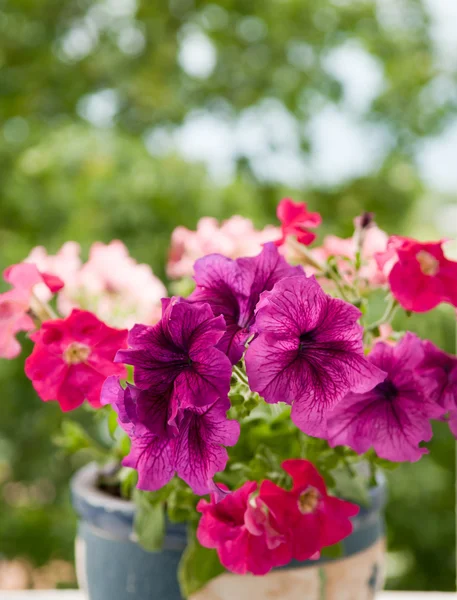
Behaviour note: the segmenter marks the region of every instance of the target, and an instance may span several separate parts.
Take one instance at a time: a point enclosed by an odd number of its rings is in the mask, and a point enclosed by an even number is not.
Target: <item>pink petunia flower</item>
[[[132,443],[129,455],[123,459],[123,464],[138,471],[138,489],[156,491],[168,483],[175,473],[185,481],[196,494],[203,495],[210,492],[214,475],[225,468],[228,458],[225,446],[233,446],[239,438],[240,426],[236,421],[228,420],[226,414],[230,406],[229,398],[219,399],[201,409],[179,409],[177,414],[172,415],[171,398],[171,389],[160,394],[151,388],[142,390],[132,385],[122,388],[117,377],[107,378],[102,391],[102,404],[111,404],[118,414],[119,423],[128,434]]]
[[[4,293],[0,294],[0,357],[10,359],[15,357],[20,353],[21,347],[14,335],[21,331],[30,331],[35,328],[35,324],[29,313],[35,303],[34,296],[37,287],[41,285],[47,289],[50,296],[62,288],[63,282],[58,278],[46,273],[40,273],[35,265],[20,263],[9,267],[4,272],[4,279],[14,287]]]
[[[256,482],[246,482],[242,487],[232,493],[227,495],[220,501],[213,494],[210,503],[202,499],[196,508],[202,515],[197,532],[197,538],[202,546],[216,549],[222,565],[232,572],[238,574],[251,573],[255,575],[266,575],[272,568],[288,564],[292,559],[292,549],[287,536],[278,531],[275,518],[258,495],[257,490],[258,486]]]
[[[55,255],[49,255],[43,246],[34,247],[24,262],[36,265],[39,270],[53,275],[59,277],[63,282],[65,286],[65,292],[61,292],[61,295],[69,292],[81,267],[80,250],[80,246],[75,242],[70,241],[65,243]],[[48,302],[51,297],[49,290],[46,286],[41,284],[36,287],[34,291],[41,301]],[[67,310],[65,316],[70,312]]]
[[[58,309],[66,317],[73,308],[81,308],[92,312],[105,322],[117,327],[131,327],[137,322],[153,325],[160,317],[160,299],[167,295],[165,286],[153,273],[147,264],[139,264],[130,256],[126,247],[121,241],[115,240],[107,244],[96,242],[91,247],[88,261],[82,265],[80,258],[80,246],[74,242],[65,243],[56,255],[48,255],[44,248],[38,247],[33,250],[26,260],[35,263],[38,267],[61,277],[65,284],[65,288],[58,296]],[[40,298],[47,301],[46,290],[39,289]]]
[[[30,336],[35,343],[34,350],[25,363],[25,373],[32,382],[37,393],[43,401],[57,400],[63,411],[73,410],[82,404],[86,398],[93,407],[99,407],[101,388],[106,378],[111,375],[126,376],[125,367],[114,363],[114,358],[118,349],[126,347],[127,331],[110,328],[91,313],[74,309],[68,318],[45,322],[39,331]]]
[[[298,242],[305,245],[309,245],[316,239],[316,234],[308,230],[316,228],[321,224],[322,220],[321,216],[318,212],[313,213],[308,211],[306,203],[295,203],[291,198],[284,198],[279,204],[277,210],[277,216],[281,224],[281,238],[275,241],[276,246],[280,246],[284,244],[288,236],[295,236]]]
[[[209,217],[203,218],[198,222],[196,231],[191,231],[184,227],[177,227],[172,234],[167,273],[170,278],[175,279],[186,277],[192,277],[195,261],[207,255],[214,254],[219,254],[232,259],[255,256],[261,251],[263,244],[277,239],[280,234],[280,230],[272,226],[268,226],[262,230],[256,230],[251,220],[238,216],[234,216],[219,225],[217,220]]]
[[[320,437],[326,437],[326,415],[349,392],[366,392],[385,379],[385,374],[365,358],[363,346],[363,329],[357,322],[360,317],[360,311],[350,304],[326,295],[314,278],[298,277],[289,277],[278,282],[271,291],[263,294],[257,306],[255,328],[259,335],[250,344],[246,354],[246,367],[251,389],[259,393],[269,403],[285,402],[292,405],[292,420],[305,433]]]
[[[379,267],[387,273],[390,286],[392,293],[404,309],[415,312],[428,312],[443,302],[449,303],[457,307],[457,262],[447,259],[442,248],[445,241],[423,243],[409,238],[394,236],[389,239],[387,251],[376,255]]]
[[[325,482],[313,464],[308,461],[300,459],[294,459],[283,462],[282,467],[292,478],[293,486],[291,491],[287,491],[267,480],[262,483],[260,489],[260,498],[275,516],[278,529],[286,534],[291,543],[293,558],[302,561],[319,555],[320,551],[324,548],[338,543],[352,533],[353,527],[350,518],[356,516],[360,509],[357,505],[328,495]]]
[[[361,454],[373,448],[379,457],[396,462],[403,461],[415,462],[427,453],[427,449],[419,447],[419,442],[431,440],[432,434],[430,419],[443,415],[443,410],[437,405],[435,373],[423,367],[425,355],[423,342],[414,334],[408,332],[395,347],[381,342],[376,345],[368,357],[371,363],[387,373],[387,378],[372,389],[364,393],[349,393],[335,408],[328,419],[328,433],[330,446],[346,445]]]

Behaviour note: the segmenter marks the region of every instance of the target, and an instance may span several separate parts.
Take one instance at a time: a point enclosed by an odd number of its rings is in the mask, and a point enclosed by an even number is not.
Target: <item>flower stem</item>
[[[31,310],[41,322],[49,320],[54,320],[59,318],[58,316],[50,306],[49,304],[41,301],[35,293],[32,293],[33,306],[31,306]]]
[[[390,296],[388,304],[386,308],[385,312],[382,317],[367,327],[367,332],[372,332],[376,330],[381,325],[390,323],[393,319],[399,306],[398,301],[392,296]]]
[[[234,365],[233,368],[233,374],[237,377],[239,381],[249,387],[249,384],[247,376],[242,368],[241,369],[238,365]]]
[[[317,261],[303,244],[300,244],[295,238],[289,237],[288,239],[288,243],[291,248],[301,254],[306,261],[306,264],[314,268],[323,274],[327,273],[326,272],[326,267]]]

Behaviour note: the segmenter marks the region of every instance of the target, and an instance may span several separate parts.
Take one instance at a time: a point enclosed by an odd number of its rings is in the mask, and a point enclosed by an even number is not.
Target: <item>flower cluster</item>
[[[53,257],[40,247],[33,250],[25,262],[7,268],[3,277],[12,288],[0,295],[0,357],[13,358],[19,354],[18,332],[26,332],[35,346],[25,362],[25,371],[42,401],[56,400],[64,412],[75,409],[86,401],[106,417],[114,446],[103,459],[118,461],[119,490],[125,489],[120,472],[133,472],[137,488],[170,509],[185,497],[195,498],[185,516],[192,522],[201,513],[197,534],[200,545],[216,551],[223,566],[236,573],[264,574],[291,561],[318,558],[322,550],[349,536],[359,507],[329,494],[324,480],[335,493],[340,470],[353,472],[361,460],[370,463],[373,475],[382,461],[416,461],[429,451],[422,444],[432,439],[432,419],[446,420],[457,438],[457,359],[409,331],[395,332],[393,318],[404,308],[403,323],[412,312],[426,312],[445,302],[457,308],[457,263],[445,256],[444,242],[424,242],[386,234],[377,227],[370,212],[355,220],[355,234],[347,240],[328,235],[320,246],[313,246],[322,217],[309,211],[306,204],[284,199],[277,209],[280,226],[255,232],[251,222],[236,216],[220,226],[211,219],[202,219],[195,234],[181,227],[174,231],[168,271],[173,278],[193,274],[195,288],[187,298],[166,297],[166,289],[146,265],[136,264],[120,241],[93,244],[87,263],[81,264],[79,245],[69,242]],[[380,319],[371,320],[373,288],[378,299],[384,294],[385,309]],[[194,496],[212,495],[198,503]],[[96,456],[103,454],[103,445],[97,445]]]
[[[123,463],[138,470],[140,490],[157,490],[166,484],[176,472],[200,496],[210,491],[214,474],[224,469],[228,458],[224,446],[235,445],[239,435],[239,423],[225,419],[229,406],[228,393],[230,388],[231,368],[229,360],[216,346],[226,331],[223,317],[214,317],[208,305],[197,306],[176,298],[163,300],[163,312],[161,320],[154,326],[136,325],[129,333],[129,350],[119,350],[115,360],[135,366],[134,385],[128,385],[124,390],[117,379],[109,378],[105,385],[102,400],[103,404],[112,404],[119,416],[120,422],[133,441],[131,451]]]
[[[160,316],[160,299],[166,295],[166,289],[147,264],[139,264],[130,256],[124,244],[117,239],[106,245],[100,242],[93,243],[89,253],[89,260],[83,264],[80,258],[80,246],[74,242],[65,243],[56,255],[48,255],[44,247],[37,247],[26,257],[26,262],[35,264],[39,269],[57,276],[66,284],[58,298],[58,308],[62,315],[68,316],[73,308],[83,308],[96,314],[99,318],[116,327],[130,327],[139,322],[148,324],[156,322]],[[46,289],[42,286],[37,291],[39,298],[45,302],[50,298]]]
[[[220,501],[213,495],[210,503],[204,500],[200,501],[197,508],[203,514],[196,534],[202,546],[216,549],[222,565],[234,573],[261,575],[268,573],[272,568],[286,565],[294,559],[301,561],[318,558],[322,549],[340,542],[352,532],[353,526],[350,519],[358,514],[359,507],[351,503],[328,495],[325,482],[312,464],[305,460],[287,460],[281,465],[293,480],[292,490],[286,490],[266,479],[259,485],[255,482],[247,482],[239,489]]]
[[[209,254],[218,253],[230,258],[249,257],[258,254],[263,244],[278,239],[282,233],[277,227],[269,226],[260,231],[255,229],[251,220],[238,216],[234,216],[220,224],[215,219],[207,217],[200,219],[197,225],[197,230],[193,231],[181,226],[176,228],[172,234],[167,271],[169,278],[176,279],[193,276],[195,261]]]

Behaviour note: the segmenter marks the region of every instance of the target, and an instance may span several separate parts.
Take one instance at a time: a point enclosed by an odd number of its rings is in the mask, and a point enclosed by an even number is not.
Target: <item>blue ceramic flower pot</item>
[[[78,580],[81,588],[87,592],[89,600],[182,600],[177,579],[178,564],[186,545],[186,528],[182,525],[169,524],[163,550],[157,553],[146,552],[136,543],[133,533],[134,506],[131,502],[109,496],[96,488],[97,469],[95,465],[89,465],[76,474],[71,484],[73,504],[80,519],[76,544],[76,561]],[[296,598],[297,591],[301,590],[304,600],[345,600],[347,591],[348,600],[374,598],[376,591],[382,587],[384,568],[384,533],[383,510],[386,494],[384,483],[371,491],[371,507],[362,509],[354,521],[354,533],[344,541],[344,555],[337,559],[322,558],[317,561],[295,562],[264,577],[224,575],[216,579],[204,590],[193,596],[191,600],[251,600],[265,597],[265,590],[278,589],[280,599]]]

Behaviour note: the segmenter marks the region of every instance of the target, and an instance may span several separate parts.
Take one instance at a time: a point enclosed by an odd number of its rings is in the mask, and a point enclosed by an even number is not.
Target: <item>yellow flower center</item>
[[[308,514],[313,513],[316,509],[318,505],[320,497],[318,490],[312,487],[310,487],[300,495],[298,503],[300,512],[303,514]]]
[[[424,275],[430,276],[434,276],[438,273],[440,264],[438,260],[431,254],[424,250],[422,250],[417,253],[416,257],[419,263],[421,270]]]
[[[66,363],[70,365],[78,364],[86,361],[90,355],[91,350],[87,345],[76,342],[72,342],[65,350],[63,356]]]

